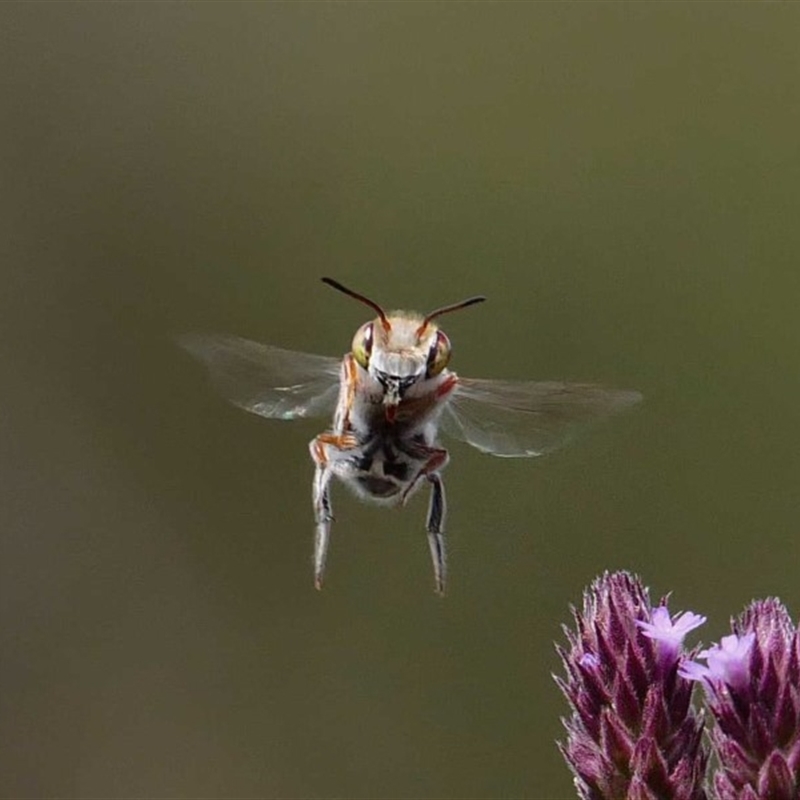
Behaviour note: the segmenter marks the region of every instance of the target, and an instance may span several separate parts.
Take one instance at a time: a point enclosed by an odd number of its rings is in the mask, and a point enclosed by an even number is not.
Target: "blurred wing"
[[[242,409],[264,417],[289,420],[311,416],[331,415],[339,397],[340,359],[290,351],[229,335],[186,334],[178,337],[178,343],[207,367],[215,387],[228,400]]]
[[[565,444],[576,431],[593,421],[632,406],[642,398],[636,391],[611,390],[590,384],[575,384],[555,382],[516,382],[460,378],[442,417],[442,428],[447,434],[464,441],[484,452],[503,457],[530,457],[542,455]]]

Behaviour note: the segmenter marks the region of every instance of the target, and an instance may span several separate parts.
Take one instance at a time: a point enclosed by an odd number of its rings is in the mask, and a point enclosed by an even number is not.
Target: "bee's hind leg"
[[[425,475],[431,486],[431,491],[427,522],[428,539],[433,566],[437,594],[444,596],[446,587],[447,569],[447,559],[443,525],[446,512],[446,501],[443,482],[440,475],[436,471]]]
[[[444,535],[444,521],[446,513],[446,502],[443,482],[439,471],[447,465],[449,458],[447,450],[435,447],[419,446],[407,453],[413,457],[426,459],[424,465],[407,487],[401,497],[401,503],[405,503],[423,477],[431,484],[431,493],[426,527],[434,572],[436,593],[441,596],[445,594],[447,571],[446,545]]]

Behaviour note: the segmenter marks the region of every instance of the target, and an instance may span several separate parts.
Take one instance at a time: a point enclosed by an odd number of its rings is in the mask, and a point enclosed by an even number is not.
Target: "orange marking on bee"
[[[435,391],[435,395],[437,399],[444,397],[454,390],[458,383],[458,377],[455,373],[449,375]]]
[[[347,388],[347,392],[345,402],[344,421],[345,425],[349,425],[350,412],[355,401],[356,392],[358,385],[358,374],[356,362],[352,354],[348,354],[345,358],[344,363],[345,374],[344,378]]]
[[[449,454],[447,450],[440,448],[431,448],[429,457],[412,481],[401,495],[401,504],[404,505],[414,488],[420,480],[426,477],[431,473],[435,472],[447,462]]]
[[[351,449],[358,446],[358,439],[352,434],[347,433],[343,434],[323,433],[317,436],[316,441],[319,445],[330,445],[340,449]]]
[[[320,440],[320,435],[313,440],[312,447],[312,453],[314,461],[321,466],[326,466],[328,461],[323,444]]]

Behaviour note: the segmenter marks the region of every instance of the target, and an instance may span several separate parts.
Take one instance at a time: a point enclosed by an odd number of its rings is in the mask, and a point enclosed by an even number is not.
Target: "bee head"
[[[438,316],[485,300],[484,296],[476,296],[452,305],[440,308],[423,317],[417,314],[397,311],[388,315],[377,303],[347,288],[330,278],[322,278],[323,282],[364,303],[377,312],[377,318],[361,326],[355,334],[352,345],[352,354],[358,364],[384,386],[384,404],[397,405],[408,388],[420,380],[432,378],[441,373],[448,364],[451,353],[451,345],[448,338],[433,321]]]

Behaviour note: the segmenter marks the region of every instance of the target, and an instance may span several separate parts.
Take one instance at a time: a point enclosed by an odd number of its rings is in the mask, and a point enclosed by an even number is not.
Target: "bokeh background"
[[[448,3],[7,3],[0,6],[0,254],[0,793],[18,797],[573,798],[570,776],[555,747],[565,706],[550,675],[559,668],[552,644],[586,583],[607,568],[639,571],[656,597],[673,590],[672,607],[708,614],[703,640],[717,639],[750,598],[776,593],[798,612],[800,249],[800,7],[794,4]],[[643,391],[645,403],[543,460],[500,461],[455,442],[447,477],[451,563],[450,596],[435,597],[424,530],[425,497],[399,513],[364,506],[336,487],[337,522],[325,592],[312,590],[309,440],[326,422],[273,423],[239,412],[214,395],[199,367],[170,342],[182,330],[225,331],[299,350],[339,356],[370,312],[318,282],[331,275],[389,306],[428,309],[482,292],[490,302],[446,319],[459,373],[480,377],[586,380]]]

